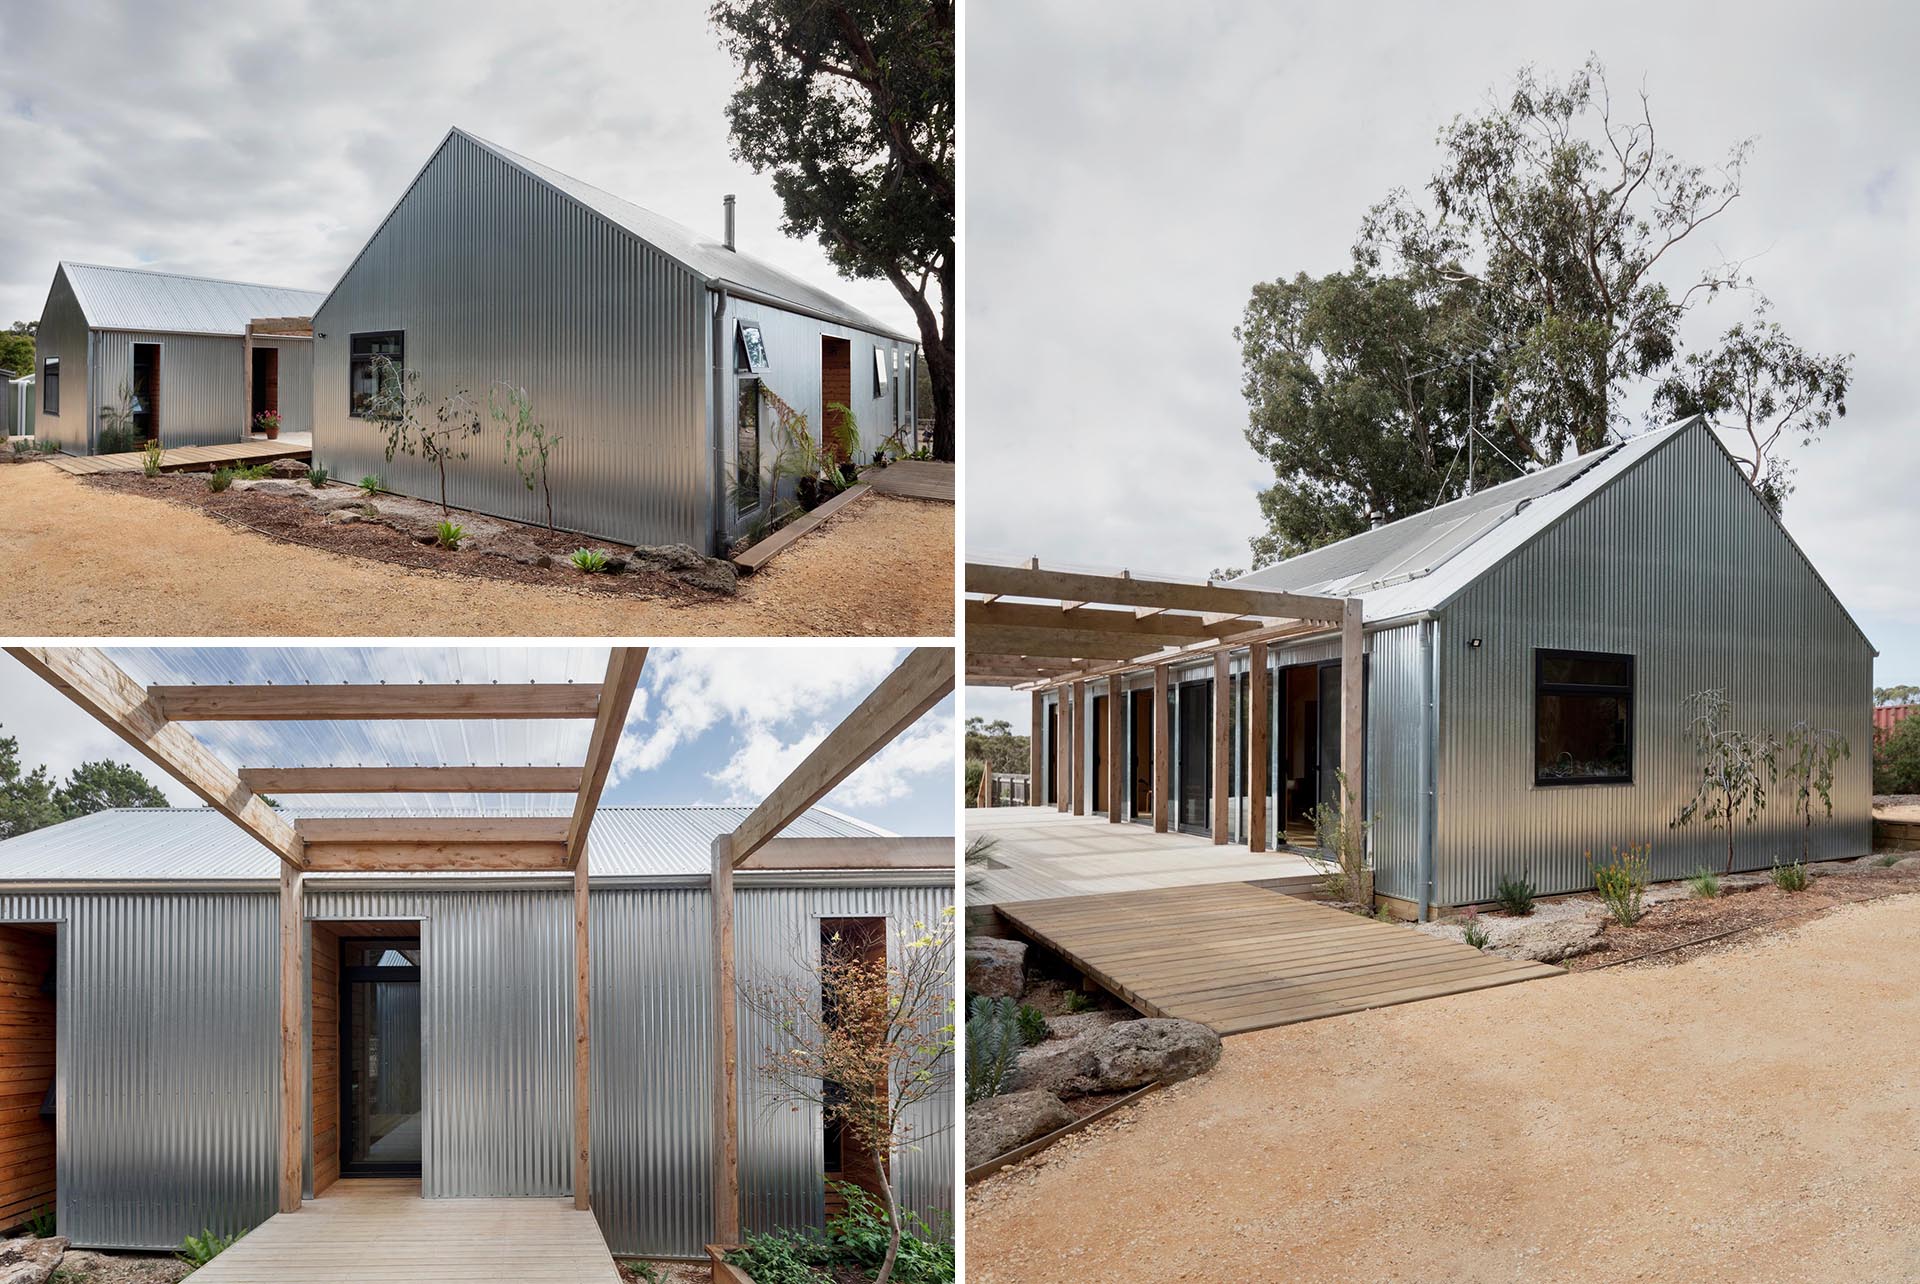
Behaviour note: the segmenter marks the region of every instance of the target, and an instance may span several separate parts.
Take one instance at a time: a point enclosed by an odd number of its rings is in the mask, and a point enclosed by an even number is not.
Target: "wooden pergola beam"
[[[737,865],[828,793],[954,689],[954,657],[951,648],[918,647],[756,807],[732,834],[732,858]]]
[[[1263,620],[1239,615],[1213,620],[1203,614],[1149,609],[1143,615],[1136,610],[1083,607],[1068,612],[1056,606],[998,601],[990,602],[969,600],[963,605],[970,646],[978,630],[996,627],[1050,629],[1059,628],[1152,639],[1171,638],[1180,644],[1222,638],[1263,626]]]
[[[1312,620],[1338,625],[1342,617],[1342,599],[1229,586],[1138,579],[1128,575],[1102,575],[968,562],[965,568],[965,589],[967,593],[1048,600],[1146,607],[1267,617],[1278,620]]]
[[[405,766],[401,767],[326,767],[240,768],[239,779],[256,793],[272,795],[379,793],[445,793],[468,794],[520,793],[575,793],[581,788],[582,768],[566,766],[544,767]]]
[[[548,719],[595,718],[602,689],[596,684],[392,684],[316,685],[156,685],[148,693],[163,718],[176,722],[236,721]]]
[[[569,824],[565,817],[513,816],[371,816],[342,818],[300,818],[295,824],[296,831],[307,843],[366,844],[438,844],[528,842],[565,843]]]
[[[415,872],[564,871],[569,867],[564,843],[559,841],[493,841],[411,842],[377,842],[318,841],[307,843],[310,872],[411,873]]]
[[[968,645],[980,647],[984,652],[1023,656],[1030,659],[1053,658],[1070,661],[1104,659],[1135,661],[1163,650],[1189,644],[1200,639],[1177,635],[1119,634],[1081,630],[1065,625],[1048,628],[1011,627],[998,625],[977,627],[969,625]]]
[[[775,837],[764,844],[737,868],[742,871],[810,871],[952,869],[955,863],[955,841],[949,837],[852,836],[848,837]]]
[[[293,826],[250,790],[232,769],[186,729],[169,720],[155,700],[100,649],[81,647],[8,647],[7,652],[201,799],[275,853],[285,864],[299,868],[306,864],[302,841]]]
[[[588,833],[621,738],[631,702],[647,656],[647,648],[613,647],[610,652],[582,774],[582,781],[564,837],[570,863],[577,861],[584,850]]]

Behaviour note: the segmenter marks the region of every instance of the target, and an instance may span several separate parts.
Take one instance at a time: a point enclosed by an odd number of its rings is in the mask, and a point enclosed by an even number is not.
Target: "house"
[[[801,413],[816,444],[827,421],[852,412],[863,459],[895,433],[912,442],[916,342],[779,269],[736,250],[729,196],[723,237],[706,236],[457,128],[448,133],[315,313],[315,459],[339,478],[379,475],[390,490],[438,497],[438,473],[424,458],[395,455],[370,413],[383,359],[417,373],[427,414],[459,390],[482,415],[483,433],[447,471],[448,499],[462,509],[544,524],[545,496],[524,481],[488,405],[511,386],[526,389],[536,418],[561,438],[548,467],[555,525],[631,544],[686,544],[716,554],[769,510],[783,414]]]
[[[256,414],[278,412],[285,432],[311,429],[312,346],[307,320],[323,296],[316,292],[153,271],[64,262],[58,264],[37,331],[38,437],[76,455],[100,449],[103,410],[127,410],[138,439],[157,439],[166,447],[219,444],[247,440]]]
[[[1591,888],[1589,857],[1647,843],[1655,879],[1725,864],[1725,833],[1671,823],[1699,781],[1685,698],[1722,689],[1737,728],[1782,736],[1797,722],[1842,733],[1852,754],[1838,765],[1830,817],[1816,801],[1808,839],[1813,860],[1860,856],[1870,849],[1871,643],[1703,421],[1691,420],[1621,442],[1212,587],[1112,580],[1114,597],[1048,572],[969,566],[968,591],[990,595],[968,605],[970,681],[1025,682],[1034,691],[1035,801],[1269,848],[1314,843],[1314,817],[1339,798],[1343,745],[1365,744],[1359,777],[1377,897],[1404,916],[1491,901],[1502,878],[1525,875],[1543,895]],[[1737,827],[1734,866],[1753,870],[1798,857],[1802,832],[1789,788],[1774,787],[1757,821]],[[1047,586],[1077,609],[1040,617],[1013,601],[1024,585]],[[1343,720],[1343,640],[1365,661]],[[1291,626],[1230,617],[1270,599]],[[1151,608],[1155,614],[1084,613],[1101,600]],[[1342,611],[1351,607],[1358,635],[1343,639]],[[1251,681],[1252,655],[1264,655],[1265,681]],[[1231,604],[1203,616],[1210,593]],[[1112,634],[1125,634],[1114,650],[1092,649]]]
[[[0,843],[0,1027],[15,1055],[0,1100],[13,1124],[0,1131],[0,1228],[56,1203],[61,1233],[85,1247],[166,1249],[206,1227],[232,1234],[275,1213],[280,1130],[279,864],[274,854],[210,807],[106,811]],[[418,1175],[425,1198],[551,1196],[573,1194],[575,891],[567,873],[370,873],[308,874],[304,891],[300,1188],[307,1197],[353,1175]],[[745,819],[746,808],[602,807],[594,823],[589,908],[594,949],[591,981],[592,1207],[614,1253],[697,1256],[713,1235],[712,1011],[710,845]],[[940,871],[741,872],[734,877],[742,982],[779,975],[827,931],[934,921],[953,898],[951,866]],[[756,1071],[756,1026],[741,1020],[739,1196],[747,1229],[822,1224],[833,1139],[815,1111],[774,1109]],[[952,1214],[952,1134],[932,1126],[893,1169],[906,1203],[938,1222]],[[816,806],[784,831],[800,842],[871,839],[882,831]],[[340,809],[286,807],[295,823],[345,816]]]

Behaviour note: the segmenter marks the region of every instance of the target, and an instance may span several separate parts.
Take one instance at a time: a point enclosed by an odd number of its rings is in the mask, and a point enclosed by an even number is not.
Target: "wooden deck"
[[[951,503],[955,501],[955,464],[926,460],[899,460],[882,469],[862,471],[861,478],[876,492],[910,498],[934,500]]]
[[[263,440],[166,449],[162,453],[161,468],[163,472],[210,470],[228,464],[253,465],[283,459],[311,459],[311,442]],[[91,475],[122,472],[141,472],[143,467],[143,452],[126,452],[108,455],[79,456],[60,454],[48,461],[55,467],[72,475]]]
[[[535,1284],[620,1284],[621,1277],[592,1212],[575,1210],[570,1199],[422,1199],[418,1180],[342,1179],[296,1213],[274,1215],[192,1276],[196,1284],[436,1284],[440,1281],[514,1280]]]
[[[1459,944],[1246,884],[1217,884],[1000,904],[999,913],[1025,934],[1056,951],[1093,979],[1145,1014],[1199,1021],[1226,1035],[1556,975],[1562,968],[1498,958]]]

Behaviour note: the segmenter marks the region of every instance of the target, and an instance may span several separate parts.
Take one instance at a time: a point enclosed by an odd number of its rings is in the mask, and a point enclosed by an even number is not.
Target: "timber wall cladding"
[[[55,1074],[55,999],[43,989],[54,968],[56,937],[50,932],[18,927],[0,927],[0,1229],[11,1227],[36,1210],[53,1205],[56,1185],[54,1120],[40,1113]]]
[[[312,979],[311,1035],[312,1079],[313,1191],[317,1197],[339,1178],[340,1070],[339,1021],[339,934],[331,928],[314,923],[310,952]]]

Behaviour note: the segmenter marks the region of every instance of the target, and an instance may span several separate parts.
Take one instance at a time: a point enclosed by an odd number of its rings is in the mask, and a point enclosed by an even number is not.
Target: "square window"
[[[1535,695],[1536,731],[1535,784],[1556,785],[1633,782],[1632,716],[1635,679],[1634,656],[1587,652],[1536,650]]]
[[[350,349],[350,418],[371,418],[372,399],[380,392],[383,380],[397,379],[404,368],[404,331],[386,331],[351,335]]]

